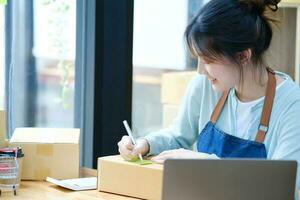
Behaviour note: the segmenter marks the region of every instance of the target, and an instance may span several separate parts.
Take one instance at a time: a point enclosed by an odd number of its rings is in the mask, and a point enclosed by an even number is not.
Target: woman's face
[[[198,57],[198,72],[205,75],[211,83],[214,90],[221,92],[225,91],[233,87],[238,86],[240,77],[239,73],[236,67],[234,67],[234,64],[227,59],[211,60]]]

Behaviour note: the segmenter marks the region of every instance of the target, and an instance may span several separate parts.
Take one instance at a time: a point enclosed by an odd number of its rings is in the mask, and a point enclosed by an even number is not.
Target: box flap
[[[49,144],[53,143],[66,144],[78,144],[79,142],[80,133],[80,129],[68,128],[16,128],[10,141],[10,143],[44,143]]]
[[[163,165],[162,164],[152,163],[154,164],[145,165],[141,165],[126,161],[119,155],[111,155],[113,156],[109,156],[99,157],[98,160],[106,162],[112,162],[124,165],[130,165],[134,167],[143,168],[156,169],[161,170],[163,169]],[[145,159],[147,159],[146,157]]]

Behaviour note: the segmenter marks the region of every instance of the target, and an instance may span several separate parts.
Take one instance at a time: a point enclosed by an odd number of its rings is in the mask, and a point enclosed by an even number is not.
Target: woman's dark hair
[[[239,68],[242,79],[243,69],[237,58],[237,53],[241,52],[247,49],[251,49],[252,53],[251,60],[258,69],[263,70],[264,61],[263,56],[264,52],[268,49],[272,38],[272,29],[270,23],[274,20],[266,16],[266,11],[268,10],[277,11],[280,0],[211,0],[204,6],[188,26],[185,32],[185,38],[189,49],[192,55],[207,58],[211,60],[215,60],[221,57],[225,57],[235,63]]]

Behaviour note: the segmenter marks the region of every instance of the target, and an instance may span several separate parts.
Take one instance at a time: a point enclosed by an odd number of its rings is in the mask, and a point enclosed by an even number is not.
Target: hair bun
[[[278,3],[281,1],[279,0],[238,0],[238,2],[242,5],[246,6],[249,10],[249,11],[253,13],[257,13],[261,15],[263,14],[266,9],[267,8],[268,8],[275,12],[276,11],[278,10]]]

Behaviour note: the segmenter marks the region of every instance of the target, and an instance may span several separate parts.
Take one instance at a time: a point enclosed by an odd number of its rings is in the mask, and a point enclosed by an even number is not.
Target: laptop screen
[[[297,163],[296,161],[262,160],[229,160],[225,159],[215,160],[204,160],[175,159],[171,160],[167,160],[164,164],[163,187],[162,200],[187,200],[192,199],[215,200],[294,200]]]

